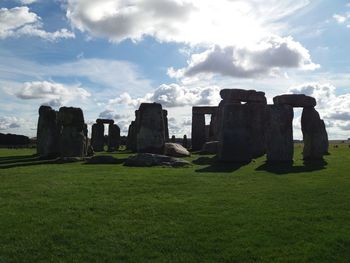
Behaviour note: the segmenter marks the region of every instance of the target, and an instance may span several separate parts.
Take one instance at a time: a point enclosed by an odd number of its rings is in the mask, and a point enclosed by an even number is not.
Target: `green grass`
[[[0,149],[0,263],[17,262],[219,262],[350,262],[350,150],[347,146],[331,147],[331,154],[326,157],[327,165],[317,164],[303,165],[301,159],[301,146],[296,146],[295,162],[293,167],[273,167],[264,165],[264,157],[244,166],[211,164],[210,156],[195,155],[187,159],[196,162],[191,168],[132,168],[119,165],[85,165],[81,163],[60,164],[39,162],[31,157],[33,150],[12,150]],[[122,160],[128,155],[120,153],[114,155]]]

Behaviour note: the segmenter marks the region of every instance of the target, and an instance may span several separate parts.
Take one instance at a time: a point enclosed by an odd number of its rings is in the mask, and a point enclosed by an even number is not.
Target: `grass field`
[[[211,156],[195,155],[188,159],[195,163],[192,168],[129,168],[122,165],[87,165],[80,163],[60,164],[40,162],[31,157],[33,150],[10,150],[0,149],[0,263],[19,262],[224,262],[350,262],[350,149],[346,146],[332,147],[325,163],[312,163],[305,166],[301,160],[301,146],[296,146],[295,162],[293,167],[272,167],[264,164],[264,157],[244,166],[214,164]],[[128,154],[114,154],[120,159],[126,158]]]

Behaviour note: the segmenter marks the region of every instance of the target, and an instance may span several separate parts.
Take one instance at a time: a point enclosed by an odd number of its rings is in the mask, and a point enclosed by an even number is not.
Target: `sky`
[[[128,126],[134,118],[134,112],[142,102],[159,102],[168,112],[170,135],[181,137],[185,134],[190,137],[191,123],[191,107],[201,105],[217,105],[220,101],[219,90],[226,88],[253,89],[265,92],[269,103],[275,95],[291,93],[297,94],[301,93],[315,97],[317,101],[316,108],[325,122],[330,139],[350,139],[350,1],[308,0],[129,0],[0,0],[0,132],[35,136],[39,105],[49,105],[56,109],[62,106],[82,107],[86,122],[91,126],[97,118],[113,118],[120,127],[123,135],[127,133]],[[294,124],[294,137],[301,140],[300,121],[301,109],[295,109]]]

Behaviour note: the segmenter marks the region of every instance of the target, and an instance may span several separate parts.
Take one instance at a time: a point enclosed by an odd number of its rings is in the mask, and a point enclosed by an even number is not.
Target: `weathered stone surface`
[[[137,137],[136,126],[136,122],[134,121],[132,121],[130,125],[128,130],[127,143],[127,149],[133,151],[131,152],[136,152],[137,150]]]
[[[212,114],[211,117],[209,129],[209,136],[208,140],[210,141],[217,140],[217,131],[218,127],[216,126],[218,126],[217,119],[217,114],[215,113],[216,114]]]
[[[60,150],[59,144],[60,136],[60,126],[57,121],[57,112],[48,106],[41,106],[39,109],[39,116],[37,130],[37,154],[42,157],[55,157],[59,156]]]
[[[192,133],[191,137],[192,141],[192,150],[195,151],[200,150],[206,141],[205,115],[202,114],[192,113]]]
[[[139,110],[139,129],[137,135],[137,152],[142,153],[157,153],[161,154],[164,152],[165,136],[165,130],[163,116],[163,112],[161,104],[155,103],[141,103]]]
[[[304,144],[303,155],[304,160],[316,160],[323,159],[323,156],[328,152],[328,148],[329,144],[328,141],[328,137],[325,126],[324,122],[320,118],[319,113],[313,108],[304,108],[302,113],[301,122],[303,137]]]
[[[118,163],[118,159],[112,156],[106,155],[98,155],[100,156],[95,156],[88,159],[86,161],[87,164],[116,164]]]
[[[249,112],[249,119],[250,125],[249,123],[250,135],[250,149],[252,154],[252,158],[260,157],[266,154],[266,131],[265,131],[267,119],[267,105],[260,103],[247,103],[248,108]]]
[[[125,166],[140,167],[164,166],[177,167],[184,167],[189,166],[192,164],[182,159],[166,156],[167,155],[162,155],[147,153],[139,153],[139,154],[132,156],[131,156],[126,160],[124,164]]]
[[[273,101],[275,105],[284,104],[291,105],[289,106],[296,107],[312,107],[316,106],[316,102],[315,98],[301,94],[287,94],[283,95],[277,96],[273,98]]]
[[[216,106],[195,106],[193,107],[192,108],[192,112],[196,114],[216,114],[218,107]]]
[[[176,143],[165,143],[164,154],[168,156],[177,157],[185,157],[190,156],[190,154],[188,150],[181,145]]]
[[[116,151],[119,149],[120,141],[120,129],[118,125],[114,124],[110,124],[109,126],[108,139],[108,150],[109,152]]]
[[[267,154],[267,162],[293,162],[294,145],[293,144],[293,125],[292,125],[294,113],[293,111],[293,107],[289,105],[267,105],[267,115],[268,119],[266,127]]]
[[[219,141],[209,141],[211,142],[207,142],[204,144],[201,152],[205,154],[217,154],[219,149]]]
[[[251,145],[250,140],[250,122],[249,117],[250,117],[248,105],[232,104],[227,104],[224,108],[222,128],[218,156],[219,160],[225,162],[247,162],[251,160],[252,156],[250,149]]]
[[[114,124],[114,120],[110,119],[97,119],[96,122],[98,124],[110,124],[108,125]]]
[[[183,138],[182,145],[184,148],[188,148],[188,142],[187,135],[184,135]]]
[[[220,91],[220,95],[223,100],[231,102],[256,102],[265,103],[266,105],[266,100],[265,93],[260,91],[251,90],[235,89],[224,89]]]
[[[93,148],[95,152],[99,152],[104,151],[104,124],[100,122],[92,125],[92,130],[91,143]]]
[[[87,153],[87,139],[85,135],[86,131],[85,132],[86,127],[82,110],[80,108],[66,107],[61,107],[58,113],[58,120],[62,127],[60,139],[61,157],[85,157]]]
[[[163,119],[164,123],[165,137],[165,141],[168,142],[169,140],[169,135],[168,120],[168,114],[167,110],[163,110]]]

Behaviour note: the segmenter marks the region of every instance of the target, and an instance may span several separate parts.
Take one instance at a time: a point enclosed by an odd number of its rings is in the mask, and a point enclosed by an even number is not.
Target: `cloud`
[[[300,43],[295,41],[290,37],[285,38],[273,37],[254,46],[239,48],[232,46],[225,47],[215,46],[201,53],[192,55],[186,68],[175,70],[170,68],[168,73],[172,77],[180,78],[185,77],[191,77],[200,74],[218,74],[223,76],[227,76],[239,78],[253,78],[275,74],[283,68],[298,68],[304,70],[314,70],[320,66],[311,62],[310,53]]]
[[[109,0],[67,0],[67,10],[66,14],[73,27],[96,37],[104,37],[114,42],[118,42],[128,39],[138,41],[147,36],[153,37],[162,42],[180,42],[194,44],[201,44],[206,43],[226,45],[237,43],[245,43],[257,40],[271,33],[277,33],[287,26],[280,21],[309,4],[309,0],[268,0],[264,1],[254,0],[218,0],[214,1],[210,0],[137,0],[129,1],[117,0],[113,1]]]
[[[14,37],[29,36],[38,37],[50,41],[54,41],[60,39],[74,38],[76,36],[71,32],[66,29],[62,29],[54,32],[48,32],[42,29],[43,25],[39,16],[33,12],[31,12],[27,6],[22,6],[20,7],[15,7],[10,9],[4,8],[0,8],[0,39],[4,39],[10,37]]]
[[[34,3],[38,1],[39,0],[20,0],[17,2],[19,2],[24,5],[29,5]]]
[[[319,83],[315,82],[313,83],[307,83],[291,88],[288,92],[295,94],[305,94],[311,96],[315,98],[317,102],[317,106],[316,107],[320,113],[321,117],[325,119],[327,126],[333,128],[331,129],[337,128],[343,130],[350,130],[350,93],[343,94],[337,96],[336,89],[333,85],[326,83]]]
[[[19,128],[21,127],[21,120],[15,117],[0,117],[0,130],[5,130]]]
[[[349,25],[350,19],[350,10],[347,10],[348,11],[341,14],[335,14],[334,13],[333,18],[338,24],[342,25],[344,25],[347,27],[345,28],[350,28],[350,23]],[[347,9],[349,9],[350,8],[350,4],[349,3],[345,5]]]
[[[116,113],[114,110],[110,110],[108,109],[104,111],[99,114],[99,118],[107,119],[118,120],[125,119],[129,118],[129,115],[125,115]]]
[[[151,93],[147,93],[144,97],[140,98],[133,98],[126,92],[114,99],[109,100],[108,107],[112,107],[116,105],[122,104],[130,106],[136,108],[143,102],[156,102],[162,104],[163,107],[168,108],[185,106],[202,105],[217,105],[221,99],[219,94],[220,88],[216,86],[212,86],[203,88],[199,87],[195,88],[189,88],[182,86],[172,83],[174,84],[163,84],[161,85]]]
[[[22,89],[15,95],[19,98],[25,100],[42,100],[46,104],[55,107],[57,107],[65,105],[69,102],[79,100],[79,101],[84,100],[91,96],[89,92],[82,88],[78,86],[68,86],[63,84],[45,81],[36,81],[34,82],[28,82],[24,83]]]
[[[333,17],[336,21],[336,22],[340,24],[344,23],[347,19],[347,16],[340,15],[338,14],[334,14]]]

